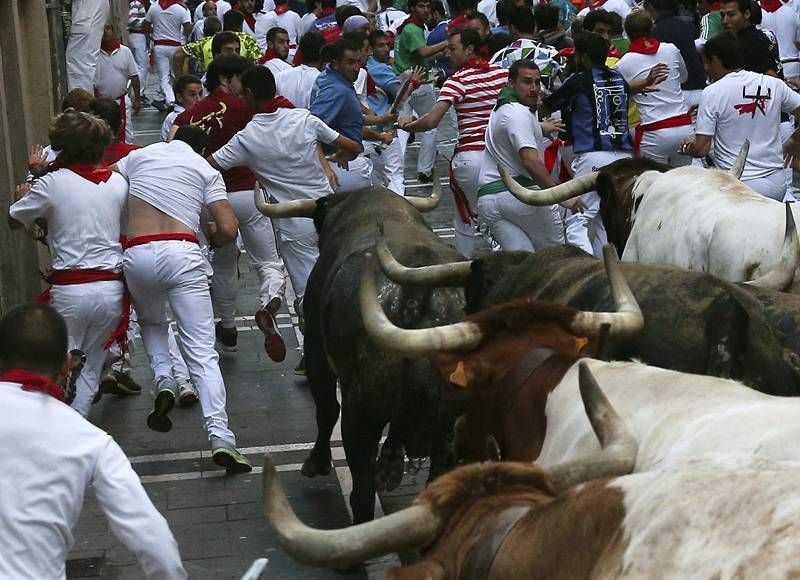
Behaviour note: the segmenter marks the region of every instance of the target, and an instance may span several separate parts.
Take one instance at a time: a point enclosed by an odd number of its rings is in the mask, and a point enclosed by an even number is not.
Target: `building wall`
[[[50,49],[45,2],[40,0],[0,0],[0,63],[0,316],[11,307],[34,298],[40,289],[39,254],[36,244],[23,233],[9,230],[5,217],[13,197],[15,185],[24,180],[27,166],[28,148],[35,143],[47,143],[47,132],[52,114],[53,89],[51,80]]]

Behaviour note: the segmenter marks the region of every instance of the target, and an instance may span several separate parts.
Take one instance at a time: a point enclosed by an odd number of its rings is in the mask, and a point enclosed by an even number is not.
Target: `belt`
[[[144,35],[147,34],[143,31],[139,30],[128,30],[129,34],[140,34]]]
[[[126,238],[122,240],[123,251],[136,246],[143,245],[158,241],[184,241],[194,243],[199,245],[200,243],[197,237],[193,234],[179,233],[164,233],[160,234],[155,234],[140,236],[128,239]]]
[[[178,47],[182,46],[181,42],[173,40],[165,39],[159,40],[154,40],[154,45],[159,46],[167,46]]]
[[[792,57],[794,58],[781,59],[781,63],[783,64],[790,63],[795,63],[800,62],[800,57]]]
[[[478,189],[477,196],[479,197],[498,193],[509,190],[508,188],[502,179],[498,179],[484,184]],[[527,176],[522,175],[518,175],[513,178],[525,187],[532,187],[536,185],[534,181]]]
[[[643,133],[663,129],[691,125],[692,121],[691,117],[688,113],[645,124],[640,124],[635,128],[634,151],[634,155],[638,156]]]
[[[120,281],[124,283],[123,273],[99,269],[71,269],[69,270],[55,270],[47,279],[51,285],[72,285],[104,281]],[[114,342],[118,343],[123,353],[127,351],[127,335],[130,321],[131,297],[125,285],[123,294],[122,311],[119,323],[103,346],[106,351]],[[51,296],[51,287],[47,287],[37,298],[37,303],[49,304]]]

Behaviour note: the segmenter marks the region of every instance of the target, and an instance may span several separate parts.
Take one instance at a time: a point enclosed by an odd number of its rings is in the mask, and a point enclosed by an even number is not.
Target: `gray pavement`
[[[191,578],[212,580],[238,578],[257,557],[270,558],[266,578],[340,578],[344,574],[301,566],[291,561],[282,551],[262,511],[260,466],[265,450],[271,452],[292,505],[306,524],[331,529],[349,525],[348,498],[350,482],[337,425],[332,442],[335,468],[329,476],[309,479],[300,476],[300,467],[315,438],[314,405],[305,379],[293,375],[302,339],[294,312],[284,306],[277,320],[287,345],[287,359],[278,365],[267,358],[263,348],[263,336],[252,319],[257,303],[257,277],[248,267],[246,256],[240,257],[241,283],[237,320],[239,349],[237,353],[221,353],[221,368],[227,385],[229,422],[237,436],[239,448],[257,467],[251,475],[229,476],[212,463],[199,407],[172,411],[173,429],[168,435],[149,431],[144,422],[153,400],[148,391],[153,379],[139,338],[133,345],[134,378],[146,389],[142,396],[123,398],[107,395],[91,409],[90,420],[113,435],[127,454],[156,507],[163,513],[178,541],[185,566]],[[67,562],[68,578],[142,578],[134,556],[113,536],[90,491],[75,536],[76,542]],[[445,239],[452,240],[453,203],[447,187],[447,162],[452,153],[454,131],[446,119],[440,134],[438,166],[446,194],[439,208],[427,216],[433,228]],[[407,473],[401,488],[380,498],[377,515],[407,506],[423,485],[427,475],[425,468],[416,473]],[[133,120],[138,143],[144,145],[158,140],[163,115],[152,109],[145,109]],[[411,144],[406,164],[408,195],[427,195],[431,187],[416,182],[416,144]],[[353,578],[383,578],[385,570],[399,562],[394,555],[368,564],[366,570],[346,575]]]

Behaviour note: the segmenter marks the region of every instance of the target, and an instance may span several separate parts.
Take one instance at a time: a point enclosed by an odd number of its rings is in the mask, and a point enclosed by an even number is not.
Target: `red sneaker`
[[[263,308],[255,313],[255,320],[260,330],[264,333],[265,339],[264,346],[266,353],[270,359],[276,362],[282,362],[286,356],[286,349],[284,341],[277,329],[277,324],[272,312],[267,309]]]

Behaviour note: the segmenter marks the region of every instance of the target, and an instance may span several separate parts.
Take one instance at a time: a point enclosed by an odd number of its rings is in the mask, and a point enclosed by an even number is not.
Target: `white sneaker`
[[[189,379],[185,379],[177,384],[178,404],[182,407],[187,407],[193,405],[198,402],[198,394],[196,389]]]

